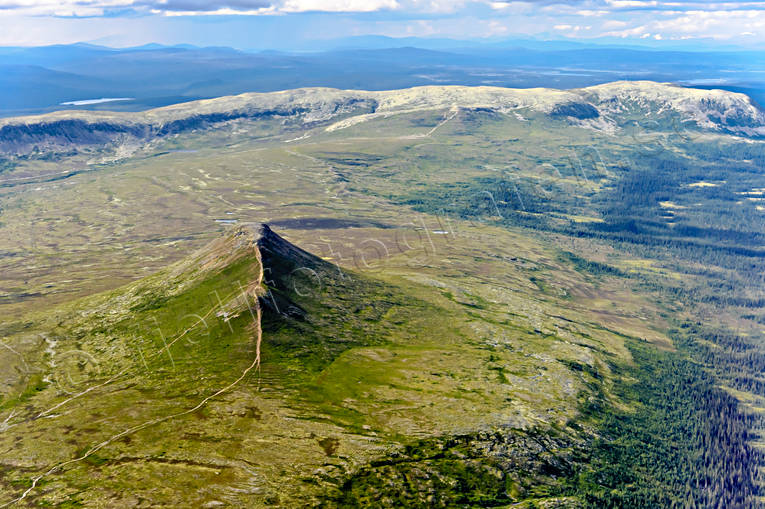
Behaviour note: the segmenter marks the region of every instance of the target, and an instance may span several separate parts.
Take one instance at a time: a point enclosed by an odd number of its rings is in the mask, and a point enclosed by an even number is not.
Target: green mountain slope
[[[4,357],[2,410],[5,421],[1,430],[3,503],[100,507],[155,505],[174,506],[348,504],[381,492],[392,507],[403,501],[425,505],[433,496],[441,505],[459,503],[495,504],[548,496],[558,477],[575,471],[569,451],[580,446],[585,436],[570,426],[577,415],[577,394],[591,392],[578,359],[585,348],[566,349],[561,337],[525,333],[512,323],[496,324],[470,311],[485,308],[478,297],[454,297],[438,288],[410,282],[406,287],[350,272],[301,250],[264,227],[241,227],[170,268],[126,287],[45,312],[6,331],[6,352],[20,358]],[[479,322],[502,333],[506,347],[493,346],[475,329]],[[419,483],[401,490],[396,477],[415,475]],[[537,352],[532,358],[515,349],[522,344]],[[594,357],[589,372],[606,368]],[[406,472],[394,466],[411,456]]]

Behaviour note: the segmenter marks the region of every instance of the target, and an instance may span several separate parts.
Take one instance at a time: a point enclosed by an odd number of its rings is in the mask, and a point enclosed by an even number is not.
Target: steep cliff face
[[[0,441],[12,450],[4,458],[0,480],[0,506],[69,499],[85,505],[131,506],[138,499],[150,505],[217,506],[224,502],[236,506],[270,506],[277,491],[268,487],[271,482],[309,475],[327,456],[320,441],[342,429],[332,424],[290,425],[290,415],[303,414],[321,419],[321,412],[296,402],[295,395],[311,376],[349,348],[382,343],[384,334],[377,325],[353,314],[340,299],[355,297],[360,302],[371,300],[381,285],[343,274],[337,267],[291,244],[265,225],[240,226],[162,272],[120,289],[71,304],[26,324],[22,330],[3,329],[5,347],[0,355]],[[88,495],[76,494],[87,484]],[[94,425],[96,413],[105,419]]]

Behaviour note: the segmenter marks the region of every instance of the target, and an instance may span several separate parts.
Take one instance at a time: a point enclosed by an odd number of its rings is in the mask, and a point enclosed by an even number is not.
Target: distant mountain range
[[[388,90],[427,85],[486,85],[516,88],[549,87],[564,89],[585,87],[620,80],[651,80],[743,92],[760,102],[765,102],[765,52],[739,50],[710,52],[657,50],[651,48],[585,45],[572,42],[511,41],[481,44],[454,40],[403,39],[369,36],[337,40],[318,45],[315,52],[239,51],[231,48],[151,45],[121,49],[85,44],[24,48],[0,48],[0,116],[40,113],[75,107],[79,108],[136,111],[192,100],[250,92],[263,92],[317,86],[345,89]],[[129,101],[71,105],[62,104],[110,97],[133,98]]]
[[[700,130],[713,131],[758,138],[765,137],[765,112],[746,95],[726,91],[689,88],[646,81],[618,82],[571,90],[545,89],[514,89],[494,87],[431,86],[389,91],[370,91],[308,88],[269,93],[252,93],[174,105],[142,112],[114,112],[64,111],[36,116],[14,117],[0,120],[0,153],[12,157],[25,157],[43,152],[72,154],[81,149],[133,150],[147,142],[186,132],[230,126],[234,123],[268,119],[279,121],[285,133],[296,132],[307,127],[323,127],[328,133],[369,121],[412,112],[447,108],[507,114],[523,118],[540,115],[551,119],[610,134],[629,131],[638,126],[679,134]],[[126,102],[120,100],[106,104],[112,108]]]

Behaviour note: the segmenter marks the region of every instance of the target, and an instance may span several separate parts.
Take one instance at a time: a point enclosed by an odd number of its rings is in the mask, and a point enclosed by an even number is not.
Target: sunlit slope
[[[583,398],[607,395],[611,377],[606,359],[628,360],[620,336],[588,322],[574,323],[579,315],[548,303],[536,330],[527,329],[526,318],[511,320],[494,318],[505,305],[430,279],[385,282],[339,268],[292,245],[265,227],[241,227],[164,271],[129,286],[39,314],[4,330],[0,447],[5,451],[2,462],[2,504],[62,504],[102,507],[145,505],[285,505],[312,503],[342,504],[341,488],[357,472],[353,486],[362,501],[370,492],[423,504],[437,487],[436,499],[445,504],[479,500],[501,504],[560,493],[556,479],[580,468],[567,451],[583,447],[589,434],[574,425]],[[424,461],[421,485],[401,490],[395,483],[398,470],[376,473],[373,482],[364,466],[392,457],[410,457],[413,466],[434,448],[447,452],[440,462]],[[551,328],[544,315],[566,313],[572,320]]]

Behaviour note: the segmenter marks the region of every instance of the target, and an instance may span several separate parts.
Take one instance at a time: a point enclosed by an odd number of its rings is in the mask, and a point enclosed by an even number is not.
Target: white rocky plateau
[[[173,122],[207,118],[208,124],[241,118],[255,118],[260,115],[299,116],[304,124],[326,122],[328,130],[340,129],[377,117],[414,111],[462,108],[485,108],[504,113],[528,111],[555,114],[558,108],[565,107],[558,116],[577,117],[571,107],[589,112],[590,118],[571,118],[574,122],[600,128],[622,124],[626,115],[648,118],[660,118],[664,115],[675,114],[685,122],[695,122],[698,127],[752,137],[765,136],[765,113],[747,95],[720,90],[705,90],[647,81],[621,81],[579,89],[563,90],[542,88],[514,89],[495,87],[431,86],[389,91],[366,91],[323,88],[307,88],[267,93],[251,93],[183,103],[141,112],[120,112],[69,110],[41,115],[0,119],[0,142],[9,141],[7,137],[35,126],[40,127],[62,121],[78,121],[86,124],[127,128],[146,128],[156,132]]]

